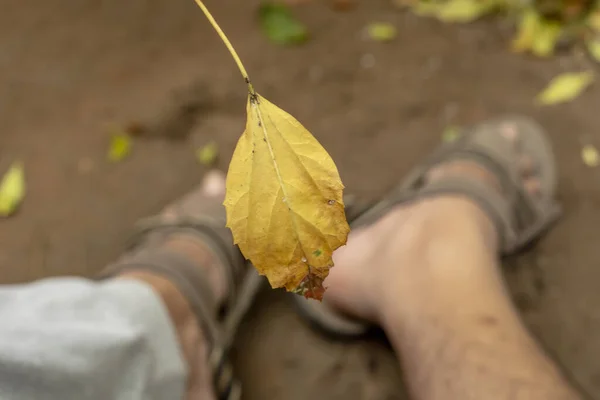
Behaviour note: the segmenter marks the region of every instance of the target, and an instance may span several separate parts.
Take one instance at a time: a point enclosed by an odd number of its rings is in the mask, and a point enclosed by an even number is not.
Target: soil
[[[25,162],[29,193],[19,213],[0,224],[0,281],[8,284],[61,275],[90,275],[118,256],[135,220],[153,213],[197,184],[206,170],[194,159],[195,148],[214,140],[220,147],[219,168],[225,169],[244,124],[245,88],[232,60],[193,1],[140,0],[120,1],[61,0],[5,2],[0,18],[0,172],[18,157]],[[379,196],[440,141],[442,129],[451,124],[467,124],[504,113],[523,113],[537,118],[548,130],[556,149],[560,171],[560,195],[566,213],[556,228],[534,249],[510,261],[505,270],[509,287],[528,327],[587,392],[600,394],[600,312],[598,228],[600,224],[600,170],[586,167],[579,156],[583,143],[600,144],[598,121],[599,87],[588,91],[574,102],[551,108],[537,108],[532,99],[556,73],[590,66],[580,55],[570,54],[543,61],[509,53],[506,48],[512,31],[507,23],[492,19],[465,26],[446,25],[402,12],[383,0],[363,1],[353,11],[335,12],[324,2],[313,2],[295,10],[311,31],[312,40],[302,47],[282,48],[271,44],[262,36],[255,18],[257,1],[206,2],[236,46],[259,92],[301,120],[330,151],[350,192],[369,199]],[[400,372],[388,347],[380,340],[346,343],[329,340],[308,329],[294,313],[283,292],[265,291],[240,334],[235,352],[247,399],[405,399]],[[106,162],[107,141],[112,130],[139,124],[148,126],[129,159],[116,165]],[[364,39],[363,26],[373,21],[391,21],[400,29],[392,43],[375,43]]]

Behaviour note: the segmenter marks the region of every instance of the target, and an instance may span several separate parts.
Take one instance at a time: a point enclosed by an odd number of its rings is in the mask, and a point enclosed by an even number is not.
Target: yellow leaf
[[[114,162],[118,162],[123,160],[130,154],[132,145],[130,137],[126,134],[116,134],[111,137],[111,140],[108,155],[109,161]]]
[[[444,22],[451,22],[462,23],[471,22],[485,15],[489,14],[502,6],[502,2],[495,0],[451,0],[447,1],[418,1],[412,4],[412,10],[416,15],[423,16],[432,16]]]
[[[437,15],[438,19],[445,22],[458,22],[460,23],[471,22],[491,12],[494,5],[491,1],[471,0],[448,0],[439,11]]]
[[[287,113],[257,94],[245,68],[233,46],[212,15],[201,0],[195,0],[229,51],[248,87],[247,120],[246,129],[239,140],[230,163],[226,184],[226,194],[224,204],[227,215],[227,225],[242,253],[262,275],[266,275],[273,288],[284,287],[289,290],[321,301],[325,290],[323,283],[333,265],[332,254],[336,249],[345,244],[350,229],[346,219],[343,200],[343,185],[334,162],[322,146],[300,123]]]
[[[395,38],[397,33],[396,27],[393,24],[381,22],[373,23],[369,24],[367,28],[367,32],[370,38],[377,41],[383,41],[381,42],[389,41]]]
[[[590,145],[585,145],[582,149],[581,156],[583,161],[586,166],[591,167],[597,167],[600,163],[600,156],[597,150],[594,146]]]
[[[586,44],[588,50],[590,54],[596,61],[600,62],[600,39],[594,39],[587,41]]]
[[[444,7],[444,3],[442,3],[437,1],[425,2],[418,1],[412,5],[412,10],[414,14],[422,17],[437,16],[440,12],[440,10]]]
[[[593,81],[594,77],[593,73],[588,71],[589,72],[571,73],[565,73],[558,76],[553,79],[544,91],[543,91],[537,96],[536,100],[539,104],[550,105],[571,101],[584,91]]]
[[[590,13],[587,19],[587,25],[591,28],[597,32],[600,32],[600,10],[597,10]]]
[[[213,141],[204,146],[196,151],[196,157],[199,163],[203,165],[208,166],[212,165],[216,160],[218,156],[218,147],[217,143]]]
[[[247,126],[234,151],[227,176],[225,205],[227,213],[227,225],[233,233],[234,241],[244,255],[262,275],[266,275],[273,288],[282,287],[320,300],[324,291],[322,283],[333,264],[332,257],[333,251],[345,244],[350,229],[346,220],[343,199],[343,185],[334,162],[326,151],[312,135],[292,116],[257,94],[250,94],[247,106]]]
[[[13,163],[0,182],[0,217],[6,217],[12,215],[21,203],[25,195],[26,189],[23,165],[19,162]]]
[[[448,126],[444,131],[442,135],[442,141],[448,143],[450,143],[456,141],[460,136],[460,128],[456,126]]]
[[[539,26],[534,38],[531,48],[533,54],[539,57],[547,57],[553,54],[556,44],[561,32],[561,28],[560,24],[553,22],[542,22]]]
[[[516,53],[531,51],[535,55],[539,57],[547,57],[553,54],[557,42],[562,30],[560,23],[545,21],[535,9],[529,8],[524,11],[518,28],[517,37],[513,40],[511,48]]]
[[[524,52],[531,49],[537,32],[541,23],[539,15],[534,9],[527,9],[523,14],[520,21],[516,38],[512,41],[512,50],[516,52]]]

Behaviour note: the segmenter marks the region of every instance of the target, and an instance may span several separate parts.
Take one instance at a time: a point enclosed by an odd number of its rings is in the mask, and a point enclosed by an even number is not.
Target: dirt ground
[[[29,192],[19,215],[0,223],[0,281],[7,284],[66,274],[90,275],[118,255],[133,223],[194,187],[206,170],[195,162],[193,149],[214,139],[220,146],[219,168],[225,169],[244,122],[245,89],[232,61],[193,1],[141,0],[120,1],[54,0],[0,1],[0,172],[18,157],[25,161]],[[505,50],[511,29],[498,21],[485,21],[468,26],[449,26],[400,12],[384,0],[363,2],[352,12],[336,13],[320,2],[296,11],[309,28],[314,40],[301,48],[279,48],[265,41],[255,22],[256,1],[207,1],[235,45],[260,92],[301,120],[334,156],[348,190],[368,199],[378,196],[437,143],[445,125],[471,123],[506,112],[520,112],[536,117],[548,130],[556,148],[560,170],[560,196],[567,212],[557,227],[535,249],[507,264],[506,275],[512,293],[529,328],[589,393],[600,393],[600,279],[598,233],[600,222],[600,170],[584,167],[579,154],[582,143],[600,144],[598,110],[600,87],[589,91],[573,103],[546,109],[535,108],[532,99],[554,74],[588,65],[573,54],[544,62],[510,54]],[[400,373],[388,348],[378,340],[348,344],[330,341],[307,329],[292,311],[284,293],[266,291],[246,323],[236,347],[237,363],[246,386],[246,399],[287,400],[314,398],[355,400],[404,399]],[[196,87],[197,116],[186,139],[159,137],[137,141],[132,156],[118,165],[105,162],[110,129],[137,121],[150,122],[157,137],[168,130],[180,89]],[[380,20],[394,22],[400,30],[395,42],[387,44],[365,41],[361,33],[366,23]]]

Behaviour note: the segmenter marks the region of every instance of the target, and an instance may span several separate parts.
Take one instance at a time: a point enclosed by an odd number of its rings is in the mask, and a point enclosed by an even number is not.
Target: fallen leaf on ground
[[[597,150],[594,146],[590,145],[585,145],[582,149],[581,156],[584,164],[589,167],[597,167],[600,163],[600,156]]]
[[[289,8],[282,4],[266,3],[259,8],[259,17],[261,26],[264,33],[270,40],[277,44],[283,45],[298,44],[303,42],[308,39],[308,31],[304,25],[294,18]]]
[[[126,134],[114,134],[111,138],[108,155],[108,160],[111,162],[117,162],[121,161],[127,157],[131,153],[132,142],[130,137]]]
[[[217,143],[213,141],[200,148],[196,152],[196,157],[199,163],[206,166],[210,166],[214,164],[218,156],[218,147]]]
[[[440,11],[444,4],[436,1],[428,2],[419,1],[411,2],[407,1],[405,5],[412,8],[412,12],[416,15],[423,17],[436,17]]]
[[[323,282],[333,264],[332,257],[333,251],[345,244],[350,229],[346,219],[343,200],[343,185],[334,162],[326,151],[312,135],[293,117],[258,94],[251,93],[247,105],[247,123],[245,131],[239,140],[233,155],[227,176],[225,205],[227,212],[227,225],[232,231],[234,240],[244,255],[262,275],[266,275],[273,288],[284,287],[288,290],[320,300],[324,292]]]
[[[538,29],[540,24],[540,18],[538,13],[533,9],[528,9],[523,12],[517,30],[517,35],[512,42],[512,50],[516,52],[525,52],[531,49]]]
[[[538,27],[538,29],[533,41],[531,49],[533,54],[539,57],[546,57],[551,56],[554,52],[558,39],[560,36],[562,28],[559,23],[543,21]]]
[[[486,8],[483,2],[478,2],[471,0],[449,0],[437,15],[439,20],[446,22],[470,22],[476,20],[486,13]]]
[[[599,9],[590,13],[586,21],[587,26],[588,26],[597,32],[600,32],[600,9]]]
[[[446,22],[457,22],[459,23],[472,22],[493,11],[496,6],[495,1],[483,0],[450,0],[442,2],[432,2],[427,5],[420,3],[417,7],[417,13],[428,14],[434,16],[441,21]]]
[[[460,128],[456,126],[447,126],[442,135],[442,141],[448,143],[450,143],[456,141],[460,136]]]
[[[516,38],[512,41],[512,50],[516,52],[525,52],[529,51],[539,57],[547,57],[553,54],[558,40],[562,31],[560,24],[553,22],[544,20],[535,9],[527,9],[524,12],[520,21]]]
[[[553,79],[547,87],[537,96],[536,101],[541,104],[546,105],[551,105],[571,101],[581,94],[594,80],[594,76],[592,72],[586,71],[588,72],[566,73],[559,75]]]
[[[588,50],[588,51],[594,60],[600,62],[600,39],[597,38],[586,41],[586,46]]]
[[[372,40],[383,42],[391,41],[396,37],[397,33],[396,27],[393,24],[384,22],[375,22],[377,23],[372,23],[367,26],[367,32],[369,36]]]
[[[0,182],[0,217],[7,217],[13,214],[18,208],[25,196],[26,189],[23,164],[19,162],[14,162],[5,174]]]

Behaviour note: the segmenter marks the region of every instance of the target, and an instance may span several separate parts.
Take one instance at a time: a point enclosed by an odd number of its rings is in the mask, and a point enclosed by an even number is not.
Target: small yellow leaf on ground
[[[196,157],[199,163],[206,166],[210,166],[214,164],[218,156],[218,146],[216,142],[212,141],[196,151]]]
[[[546,105],[551,105],[571,101],[583,92],[594,81],[594,76],[592,72],[588,71],[587,72],[569,73],[562,74],[554,78],[546,88],[546,89],[537,96],[536,100],[539,104]]]
[[[369,36],[372,40],[379,41],[383,42],[390,41],[396,37],[397,33],[396,27],[392,23],[378,22],[369,24],[367,28],[367,32]]]
[[[529,8],[524,11],[520,21],[516,38],[513,41],[511,47],[513,51],[518,53],[532,51],[530,52],[539,57],[547,57],[553,54],[558,40],[562,32],[561,25],[555,22],[544,20],[535,9]]]
[[[555,22],[544,22],[539,25],[531,46],[532,53],[539,57],[547,57],[553,55],[556,44],[561,33],[561,25]]]
[[[288,290],[321,300],[324,292],[322,284],[333,264],[332,257],[333,251],[345,244],[350,229],[346,219],[343,200],[343,185],[333,160],[315,138],[293,117],[258,94],[250,94],[247,106],[247,126],[234,151],[227,176],[225,206],[227,213],[227,225],[231,230],[235,241],[243,254],[262,275],[266,275],[273,288],[284,287]]]
[[[588,27],[592,28],[595,32],[600,32],[600,9],[596,9],[596,10],[591,12],[588,17],[586,23]]]
[[[456,141],[460,136],[460,128],[456,126],[448,126],[444,131],[442,135],[442,141],[446,143],[450,143]]]
[[[15,162],[5,174],[0,182],[0,217],[7,217],[13,214],[18,208],[25,196],[26,188],[23,165],[19,162]]]
[[[421,17],[434,17],[438,15],[440,11],[444,6],[444,3],[440,3],[439,1],[426,2],[422,1],[415,1],[412,5],[408,5],[412,8],[413,13]]]
[[[539,15],[534,9],[528,9],[524,11],[519,23],[517,35],[512,44],[512,50],[515,52],[525,52],[531,49],[535,40],[535,36],[541,23]]]
[[[474,21],[491,12],[494,6],[494,5],[491,1],[479,0],[448,0],[436,15],[438,19],[445,22],[452,22],[465,23]]]
[[[428,2],[416,1],[412,6],[412,10],[414,14],[423,17],[430,17],[437,16],[442,8],[444,7],[444,3],[438,2],[437,1],[433,2]]]
[[[588,51],[593,58],[595,60],[599,62],[600,62],[600,40],[599,38],[595,38],[587,41],[586,44]]]
[[[585,145],[582,149],[581,156],[583,161],[586,166],[591,167],[597,167],[600,163],[600,156],[597,150],[594,146],[590,145]]]
[[[131,151],[132,143],[131,139],[128,134],[121,133],[112,135],[108,155],[108,160],[111,162],[118,162],[124,159],[129,155]]]

